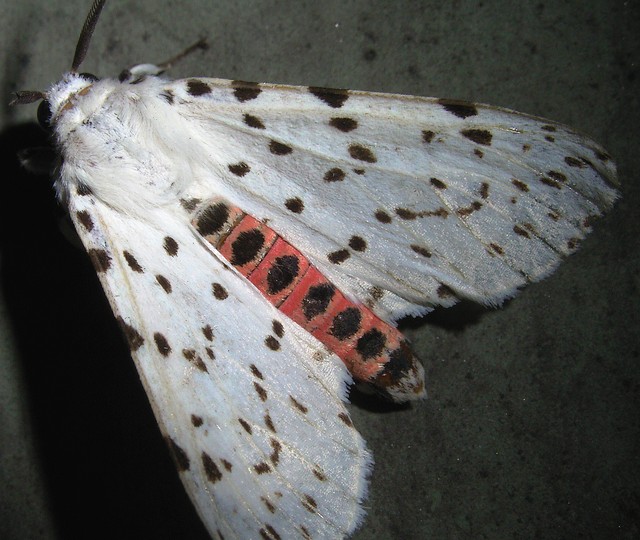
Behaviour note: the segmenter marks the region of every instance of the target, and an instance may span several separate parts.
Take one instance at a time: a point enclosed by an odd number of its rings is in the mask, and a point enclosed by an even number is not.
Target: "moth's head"
[[[26,104],[40,101],[37,116],[40,125],[47,129],[51,128],[65,111],[73,109],[75,99],[88,93],[98,78],[88,73],[78,73],[78,69],[86,55],[91,38],[101,12],[106,0],[95,0],[84,23],[76,48],[72,64],[71,71],[63,76],[62,80],[55,84],[47,92],[37,91],[17,91],[10,105]]]

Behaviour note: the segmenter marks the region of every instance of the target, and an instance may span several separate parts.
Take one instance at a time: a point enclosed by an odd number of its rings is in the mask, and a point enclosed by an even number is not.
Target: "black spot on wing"
[[[306,510],[312,513],[316,513],[317,511],[317,503],[313,497],[307,494],[305,494],[303,499],[301,500],[302,504]]]
[[[248,422],[241,418],[238,419],[238,420],[240,424],[243,428],[248,434],[252,434],[252,428],[250,424]]]
[[[372,150],[364,146],[357,144],[351,144],[348,148],[349,153],[352,158],[357,160],[364,161],[370,163],[376,163],[377,159]]]
[[[93,192],[91,188],[86,184],[81,182],[79,182],[76,189],[76,193],[80,196],[88,196],[93,194]]]
[[[478,201],[474,201],[466,207],[462,207],[456,210],[456,213],[461,217],[465,218],[482,208],[482,203]]]
[[[130,251],[123,251],[123,255],[127,263],[132,270],[137,273],[143,273],[144,271],[142,267],[138,262],[134,255],[129,252]]]
[[[160,332],[156,332],[153,337],[158,351],[162,356],[167,357],[171,352],[171,348],[166,337]]]
[[[573,250],[577,248],[580,243],[580,239],[576,237],[572,237],[567,241],[567,245],[568,249]]]
[[[265,344],[270,350],[274,351],[278,351],[280,348],[280,342],[273,336],[269,335],[265,340]]]
[[[100,273],[105,272],[110,269],[111,265],[111,257],[105,250],[101,249],[89,249],[88,254],[96,272]]]
[[[375,211],[375,217],[379,222],[384,223],[386,224],[391,223],[392,219],[391,216],[385,211],[380,209]]]
[[[529,189],[528,185],[524,182],[520,180],[513,178],[511,181],[514,186],[519,190],[523,192],[529,192]]]
[[[202,359],[196,352],[194,349],[186,349],[186,348],[182,350],[183,357],[187,360],[201,371],[208,372],[207,368]]]
[[[448,286],[444,284],[440,284],[437,290],[437,294],[439,298],[444,299],[446,299],[451,298],[456,296],[454,291]]]
[[[185,199],[181,198],[180,201],[181,206],[187,211],[189,212],[193,212],[199,204],[200,204],[201,200],[197,198],[191,198]]]
[[[318,468],[314,468],[312,472],[317,479],[321,481],[325,481],[327,480],[327,476]]]
[[[476,105],[472,103],[460,100],[443,99],[439,99],[438,103],[447,111],[459,118],[464,119],[479,114]]]
[[[267,400],[268,396],[267,392],[259,383],[255,382],[252,384],[254,385],[254,389],[258,395],[261,400],[261,401],[265,402]]]
[[[338,130],[346,133],[355,130],[358,126],[358,122],[352,118],[344,117],[335,117],[330,119],[329,124],[331,126]]]
[[[264,540],[282,540],[281,535],[276,531],[274,527],[267,523],[264,527],[259,530],[260,537]]]
[[[250,364],[250,369],[253,375],[258,378],[262,380],[264,379],[264,377],[260,370],[254,365],[256,364]]]
[[[280,454],[282,447],[281,443],[277,440],[273,438],[270,439],[270,444],[272,448],[272,452],[269,457],[273,465],[277,467],[279,462]]]
[[[135,351],[141,347],[144,342],[144,339],[136,329],[125,321],[122,317],[118,316],[117,319],[119,325],[122,330],[129,345],[130,351]]]
[[[426,258],[430,258],[432,255],[430,251],[426,248],[422,246],[414,244],[411,244],[410,247],[414,252]]]
[[[565,163],[571,167],[579,168],[583,168],[587,165],[584,162],[577,158],[570,156],[568,156],[564,158]]]
[[[561,182],[566,183],[567,179],[566,175],[558,171],[551,170],[547,172],[548,176],[559,182]]]
[[[191,95],[196,97],[204,95],[211,93],[211,89],[208,84],[207,84],[202,81],[196,79],[192,79],[187,82],[187,92]]]
[[[529,232],[522,227],[518,225],[513,226],[513,231],[518,235],[524,238],[530,239],[530,235]]]
[[[372,299],[376,301],[378,301],[382,299],[384,295],[384,289],[381,288],[377,286],[373,286],[370,290],[369,293],[370,294]]]
[[[548,177],[542,176],[539,179],[541,183],[559,190],[563,188],[562,187],[560,183]]]
[[[350,258],[351,255],[347,249],[341,249],[328,254],[327,257],[330,262],[334,264],[340,264]]]
[[[209,341],[213,341],[214,336],[212,327],[209,325],[207,325],[202,328],[203,336]]]
[[[301,403],[292,396],[290,395],[289,397],[292,404],[297,410],[304,414],[308,413],[308,407],[307,407]]]
[[[423,130],[422,133],[422,138],[423,142],[427,143],[431,143],[435,135],[435,132],[431,130]]]
[[[165,277],[159,274],[155,276],[157,282],[168,295],[172,292],[172,287],[170,281]]]
[[[264,462],[261,462],[253,466],[255,472],[259,475],[265,474],[271,472],[271,468],[268,464]],[[264,538],[266,538],[270,539],[272,537],[268,536],[264,536]]]
[[[302,200],[298,197],[294,197],[286,200],[285,203],[285,207],[290,211],[296,214],[301,214],[304,209],[304,204]]]
[[[338,108],[342,107],[349,97],[348,91],[344,89],[334,89],[318,87],[309,87],[309,92],[332,108]]]
[[[253,115],[248,114],[244,114],[243,119],[244,123],[248,126],[257,129],[265,129],[265,126],[261,119]]]
[[[355,235],[350,238],[349,243],[349,247],[355,251],[364,252],[367,248],[367,242],[360,236]]]
[[[173,257],[177,255],[179,247],[178,243],[170,236],[165,236],[163,243],[163,247],[168,255]]]
[[[215,298],[219,300],[224,300],[228,297],[228,293],[224,287],[221,284],[217,283],[213,283],[212,286],[212,291]]]
[[[187,471],[190,467],[190,461],[185,451],[171,438],[167,436],[166,440],[171,454],[174,461],[179,472]]]
[[[164,99],[167,103],[171,105],[174,103],[174,99],[175,97],[172,91],[168,89],[160,93],[160,97]]]
[[[82,225],[85,229],[88,232],[92,231],[94,226],[93,221],[90,215],[87,211],[83,210],[76,212],[76,216],[78,220]]]
[[[206,452],[202,452],[201,457],[204,470],[208,480],[212,483],[215,483],[222,479],[222,474],[220,470],[213,460]]]
[[[259,87],[258,83],[252,82],[242,81],[236,80],[232,81],[231,85],[234,90],[234,95],[238,101],[243,102],[249,101],[257,98],[262,91]]]
[[[395,212],[397,216],[404,220],[413,220],[417,219],[418,215],[419,214],[409,209],[403,208],[397,208],[396,207]]]
[[[285,155],[290,154],[293,150],[291,146],[284,144],[274,140],[271,140],[269,144],[269,149],[272,154],[277,155]]]
[[[264,416],[264,422],[267,428],[274,433],[276,433],[276,429],[272,419],[270,415],[267,412]]]
[[[488,146],[491,145],[492,138],[492,134],[488,130],[480,129],[463,129],[460,133],[466,138],[477,144]]]
[[[272,329],[276,335],[277,336],[281,338],[284,336],[284,328],[281,322],[277,320],[273,320],[272,323]]]
[[[431,176],[430,181],[431,185],[440,190],[447,189],[447,185],[441,180],[437,178]]]
[[[261,499],[263,503],[264,503],[267,509],[270,513],[274,514],[276,510],[276,508],[273,503],[263,496],[262,495]]]
[[[249,173],[251,169],[247,163],[243,162],[241,162],[234,164],[228,164],[228,168],[231,173],[239,177],[242,177]]]
[[[345,172],[341,169],[336,167],[331,169],[326,172],[323,178],[325,182],[334,182],[341,181],[346,177]]]

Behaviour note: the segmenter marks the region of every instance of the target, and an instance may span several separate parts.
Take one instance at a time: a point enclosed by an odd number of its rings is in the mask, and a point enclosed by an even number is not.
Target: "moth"
[[[115,78],[100,79],[78,72],[105,0],[94,1],[81,33],[71,70],[45,92],[19,91],[13,104],[41,101],[38,117],[51,131],[58,155],[54,187],[94,265],[128,343],[142,381],[181,478],[203,522],[214,538],[343,538],[360,526],[372,459],[345,406],[348,388],[355,378],[398,403],[425,397],[424,370],[395,324],[398,319],[466,299],[497,306],[527,284],[549,275],[564,257],[575,251],[595,220],[618,198],[616,172],[612,159],[597,143],[557,123],[494,107],[459,101],[309,87],[296,87],[196,77],[171,81],[160,76],[167,64],[135,66]]]

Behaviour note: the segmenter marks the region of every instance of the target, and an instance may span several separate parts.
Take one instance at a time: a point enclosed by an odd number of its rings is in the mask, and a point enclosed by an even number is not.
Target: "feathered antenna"
[[[84,59],[90,43],[91,38],[101,12],[107,0],[95,0],[88,14],[78,40],[71,69],[72,71],[76,72]]]

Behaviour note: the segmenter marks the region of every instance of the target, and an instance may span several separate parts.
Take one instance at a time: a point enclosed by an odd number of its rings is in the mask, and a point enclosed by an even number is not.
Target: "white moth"
[[[592,141],[557,123],[489,106],[437,99],[199,78],[171,81],[157,76],[163,68],[146,64],[127,71],[118,79],[98,79],[76,73],[105,0],[95,1],[84,27],[71,71],[45,92],[20,92],[16,104],[44,99],[49,108],[44,120],[52,129],[59,156],[55,187],[96,267],[105,292],[129,342],[136,366],[188,493],[212,537],[229,539],[342,538],[353,532],[362,521],[371,458],[344,405],[351,376],[337,355],[275,307],[192,224],[198,213],[220,199],[252,216],[297,249],[354,304],[368,306],[377,317],[391,324],[405,315],[421,315],[438,305],[450,306],[463,297],[494,306],[514,295],[520,287],[549,275],[564,257],[574,251],[594,221],[617,198],[615,165],[605,151]],[[412,373],[420,391],[391,394],[399,401],[423,396],[421,367]]]

